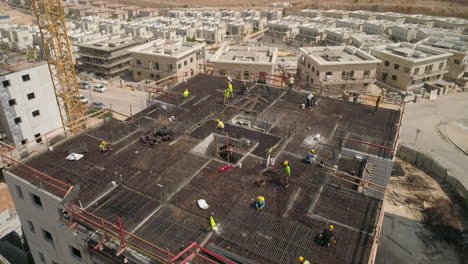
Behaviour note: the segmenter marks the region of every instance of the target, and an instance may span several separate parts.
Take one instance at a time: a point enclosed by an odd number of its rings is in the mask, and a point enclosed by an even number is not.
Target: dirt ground
[[[468,7],[465,0],[370,0],[338,0],[330,1],[308,0],[288,0],[292,5],[292,9],[314,8],[329,9],[364,10],[383,12],[398,12],[414,14],[421,13],[431,15],[461,17],[468,18]],[[123,4],[157,8],[166,7],[228,7],[232,9],[241,8],[259,9],[270,5],[272,1],[258,0],[228,0],[224,1],[214,0],[180,0],[164,1],[142,0],[109,0],[109,2],[115,2]]]
[[[6,183],[1,182],[0,185],[0,212],[2,212],[5,210],[10,209],[14,209],[14,205],[7,186]]]
[[[9,14],[11,19],[11,23],[25,25],[32,24],[35,19],[35,17],[29,13],[24,12],[26,11],[21,11],[18,9],[13,9],[9,6],[8,6],[6,2],[0,1],[0,11],[3,11]]]
[[[449,198],[437,181],[436,181],[430,176],[406,162],[399,160],[396,163],[393,174],[388,185],[387,196],[385,202],[385,211],[397,215],[411,219],[422,221],[423,219],[423,210],[431,207],[442,201],[450,201]],[[461,218],[456,209],[453,218],[456,226],[461,227],[462,225]]]

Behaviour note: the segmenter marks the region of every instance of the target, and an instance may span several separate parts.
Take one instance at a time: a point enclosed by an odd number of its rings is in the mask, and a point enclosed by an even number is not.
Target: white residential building
[[[283,10],[281,9],[268,9],[266,10],[262,10],[261,13],[261,17],[263,17],[267,19],[269,21],[277,20],[282,18],[283,16]]]
[[[352,36],[351,34],[351,41],[350,45],[351,45],[359,49],[366,51],[370,51],[370,48],[378,46],[385,45],[393,43],[393,42],[386,38],[382,36],[378,35],[353,34]]]
[[[326,10],[322,12],[322,16],[334,18],[339,19],[345,19],[349,18],[349,11],[341,10],[334,10],[330,9],[332,10]]]
[[[359,34],[364,35],[366,34],[361,32],[359,33],[352,29],[342,27],[344,28],[338,28],[326,29],[325,32],[326,36],[325,40],[327,45],[338,46],[345,45],[349,45],[351,42],[351,36],[355,34]]]
[[[452,30],[456,32],[461,33],[466,29],[464,28],[468,28],[468,20],[460,18],[444,17],[435,17],[433,27],[437,28],[448,29]]]
[[[417,34],[418,30],[421,26],[422,25],[414,24],[398,24],[400,25],[395,25],[392,30],[392,39],[397,41],[404,42],[416,42],[417,40]]]
[[[27,144],[31,146],[28,142],[37,141],[33,143],[45,143],[42,136],[49,132],[62,126],[61,119],[47,63],[33,63],[25,61],[21,54],[19,58],[9,58],[8,63],[16,66],[9,66],[5,64],[0,65],[0,105],[1,109],[0,114],[0,124],[1,140],[20,147]],[[12,62],[16,59],[16,63]]]
[[[3,43],[12,48],[23,49],[31,48],[33,45],[33,30],[34,30],[31,26],[11,24],[2,24],[0,27],[0,43]]]
[[[300,23],[295,21],[283,20],[276,20],[268,23],[268,31],[266,31],[261,41],[267,42],[280,43],[289,43],[299,32],[299,28]]]
[[[370,21],[365,21],[363,25],[363,32],[368,33],[366,34],[374,35],[391,36],[393,32],[393,29],[396,24],[396,23],[384,20],[372,20]]]
[[[376,19],[381,20],[394,21],[392,22],[399,23],[403,23],[405,22],[405,18],[403,14],[399,13],[388,12],[384,12],[382,13],[376,13]]]
[[[381,61],[369,54],[356,48],[348,46],[329,46],[327,47],[312,47],[300,48],[300,56],[298,62],[298,73],[302,80],[312,85],[319,86],[324,86],[332,88],[359,90],[364,89],[374,82],[376,78],[376,70],[377,66]]]
[[[360,10],[356,10],[358,11],[353,11],[349,13],[349,17],[351,18],[355,18],[363,20],[375,20],[376,18],[376,14],[373,12],[366,11]]]
[[[130,70],[132,71],[134,79],[138,81],[149,79],[154,80],[158,80],[173,75],[177,76],[173,83],[179,82],[186,78],[193,76],[201,71],[206,61],[205,48],[205,43],[175,41],[162,39],[158,39],[138,46],[130,50],[132,60]]]
[[[365,21],[361,19],[353,18],[349,18],[347,19],[340,19],[336,21],[336,26],[337,28],[342,27],[353,29],[355,32],[359,32],[363,31],[363,26],[366,21]]]
[[[198,40],[205,41],[209,44],[216,44],[220,43],[224,41],[226,37],[226,28],[221,28],[214,26],[204,26],[202,27],[197,29],[196,34],[196,39]]]
[[[291,45],[297,47],[303,47],[314,46],[320,43],[325,40],[326,34],[326,29],[330,27],[322,24],[314,23],[307,23],[299,26],[299,32],[293,40],[292,39]]]
[[[453,54],[448,60],[447,67],[448,65],[448,71],[444,77],[450,80],[459,79],[468,81],[468,36],[459,34],[440,34],[440,35],[431,37],[418,43],[424,45],[433,47],[443,51],[449,52]]]
[[[378,80],[393,87],[403,90],[411,90],[422,87],[427,83],[436,82],[442,80],[443,75],[447,73],[447,59],[454,54],[445,51],[422,45],[401,42],[403,43],[392,44],[376,47],[371,49],[371,54],[379,59],[383,62],[378,66],[377,75]]]
[[[228,73],[235,79],[241,80],[252,81],[258,79],[259,74],[265,73],[268,74],[273,74],[274,72],[277,59],[277,48],[263,47],[233,46],[221,46],[209,61],[213,64],[214,73],[223,76]]]

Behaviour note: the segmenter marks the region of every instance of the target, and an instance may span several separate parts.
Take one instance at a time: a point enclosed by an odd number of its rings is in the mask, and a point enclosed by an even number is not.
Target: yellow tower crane
[[[82,126],[78,123],[84,118],[84,113],[77,82],[77,77],[75,72],[72,53],[66,28],[66,21],[64,17],[61,0],[32,0],[32,4],[37,20],[42,40],[44,54],[47,60],[57,102],[62,122],[62,125],[66,133],[67,129],[73,132],[78,131]]]

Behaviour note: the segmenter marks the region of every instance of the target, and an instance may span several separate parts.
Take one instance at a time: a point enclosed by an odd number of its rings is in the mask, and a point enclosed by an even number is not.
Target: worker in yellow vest
[[[301,264],[309,264],[311,263],[307,260],[305,260],[305,258],[301,256],[298,258],[298,259]]]
[[[229,100],[229,96],[230,92],[229,88],[226,88],[224,91],[224,104],[227,104]]]
[[[215,128],[222,130],[223,130],[225,126],[223,122],[219,119],[216,119],[217,125],[217,127]]]
[[[188,98],[189,94],[189,89],[187,89],[189,88],[185,89],[182,95],[183,100],[184,99]]]
[[[229,93],[233,99],[233,87],[232,83],[228,81],[228,85]]]

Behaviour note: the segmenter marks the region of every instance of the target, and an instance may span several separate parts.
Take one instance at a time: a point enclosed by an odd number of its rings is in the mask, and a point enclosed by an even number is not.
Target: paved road
[[[397,264],[401,263],[424,264],[459,264],[466,263],[460,257],[453,247],[444,242],[438,241],[432,238],[432,234],[429,230],[425,229],[421,222],[385,212],[384,220],[375,263],[378,264]]]
[[[134,114],[147,107],[146,106],[147,93],[139,91],[132,91],[127,87],[122,88],[108,84],[106,85],[107,91],[103,93],[94,92],[92,89],[88,90],[80,90],[81,94],[88,98],[90,104],[93,102],[101,102],[109,106],[116,111],[127,115]]]
[[[439,129],[440,124],[444,124],[456,120],[468,120],[468,92],[456,93],[440,97],[434,101],[421,101],[415,104],[408,104],[406,107],[401,134],[401,142],[415,145],[419,148],[431,154],[448,166],[455,177],[466,187],[468,187],[468,174],[465,172],[468,171],[468,156],[461,151],[444,138]],[[417,128],[421,130],[420,134],[416,137]]]

